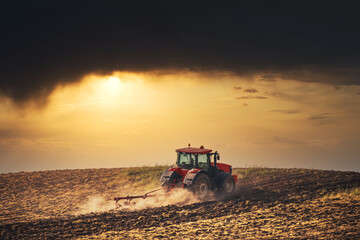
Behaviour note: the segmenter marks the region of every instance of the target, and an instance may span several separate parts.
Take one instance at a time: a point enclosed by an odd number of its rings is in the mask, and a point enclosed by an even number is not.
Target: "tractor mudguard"
[[[206,173],[207,175],[207,172],[203,170],[199,169],[193,169],[189,170],[185,177],[183,181],[184,185],[189,186],[193,183],[196,177],[201,173]]]
[[[230,173],[222,171],[219,171],[219,175],[217,184],[218,188],[226,178],[231,175]]]
[[[175,171],[173,171],[169,169],[168,169],[164,171],[160,179],[160,180],[162,183],[162,185],[169,184],[176,184],[176,183],[179,178],[183,178]]]

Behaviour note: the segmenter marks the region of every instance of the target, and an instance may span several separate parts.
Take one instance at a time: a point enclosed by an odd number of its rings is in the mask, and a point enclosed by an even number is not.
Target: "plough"
[[[122,206],[121,202],[120,204],[119,201],[122,200],[126,200],[123,204],[129,206],[127,205],[131,205],[131,201],[134,199],[145,199],[150,197],[154,197],[158,194],[151,194],[157,192],[161,190],[169,190],[169,186],[165,186],[160,188],[144,193],[146,194],[142,195],[135,195],[131,196],[129,195],[125,197],[116,197],[114,198],[115,202],[115,207],[118,208]],[[170,190],[172,189],[171,187]]]

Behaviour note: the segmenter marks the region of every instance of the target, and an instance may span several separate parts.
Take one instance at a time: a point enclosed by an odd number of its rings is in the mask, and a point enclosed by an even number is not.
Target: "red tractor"
[[[176,150],[177,156],[176,166],[164,171],[160,179],[162,183],[163,187],[158,189],[153,190],[142,195],[138,195],[121,197],[114,197],[116,208],[122,206],[119,200],[126,200],[125,205],[130,205],[130,202],[134,199],[144,199],[156,196],[155,192],[162,190],[166,190],[171,191],[173,188],[178,187],[186,188],[193,192],[199,199],[205,199],[209,195],[210,191],[214,191],[216,195],[226,197],[232,194],[235,189],[235,184],[237,181],[237,175],[232,175],[232,166],[227,164],[217,162],[220,158],[217,152],[212,153],[212,150],[206,149],[202,146],[199,148],[192,148],[189,143],[189,147]]]
[[[167,186],[171,189],[176,186],[186,188],[190,190],[201,199],[205,199],[208,195],[210,191],[214,191],[217,195],[228,196],[234,192],[237,179],[237,175],[232,175],[232,166],[227,164],[217,162],[220,158],[217,152],[212,153],[212,150],[206,149],[202,146],[199,148],[192,148],[189,143],[189,147],[176,150],[177,156],[176,166],[164,171],[160,179],[164,187]]]

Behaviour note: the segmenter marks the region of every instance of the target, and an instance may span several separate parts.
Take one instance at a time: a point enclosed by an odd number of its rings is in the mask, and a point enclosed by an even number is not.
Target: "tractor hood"
[[[218,168],[219,169],[229,173],[231,173],[231,168],[232,166],[227,164],[221,163],[217,163],[216,165]],[[213,163],[210,164],[213,166]]]

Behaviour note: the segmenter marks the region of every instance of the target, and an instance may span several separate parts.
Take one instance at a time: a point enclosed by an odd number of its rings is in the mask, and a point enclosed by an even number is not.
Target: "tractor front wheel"
[[[203,200],[209,195],[210,189],[210,182],[209,177],[204,173],[200,173],[195,179],[192,185],[191,189],[194,194],[200,199]]]

